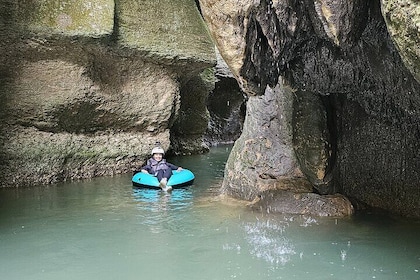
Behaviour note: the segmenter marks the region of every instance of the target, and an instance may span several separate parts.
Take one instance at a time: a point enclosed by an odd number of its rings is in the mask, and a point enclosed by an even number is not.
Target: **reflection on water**
[[[188,209],[191,205],[193,201],[192,189],[185,188],[177,189],[172,192],[163,192],[158,190],[133,188],[133,196],[134,200],[138,202],[138,206],[141,210],[145,210],[152,209],[156,207],[162,207],[167,210],[183,210]]]
[[[186,189],[177,189],[169,193],[151,189],[133,189],[133,197],[137,204],[136,204],[139,211],[138,217],[141,224],[147,225],[152,233],[160,233],[166,229],[170,229],[173,231],[182,230],[181,228],[177,228],[179,224],[183,222],[182,220],[188,217],[187,211],[190,209],[193,203],[193,196],[190,188]]]
[[[229,147],[220,147],[205,155],[174,158],[170,161],[194,171],[197,177],[193,186],[174,190],[170,193],[147,189],[132,189],[130,175],[111,178],[101,178],[83,182],[28,189],[0,190],[0,279],[70,279],[170,279],[345,279],[420,279],[420,245],[418,239],[419,221],[403,220],[376,214],[367,214],[341,219],[286,215],[264,214],[248,210],[243,204],[224,200],[217,196]]]

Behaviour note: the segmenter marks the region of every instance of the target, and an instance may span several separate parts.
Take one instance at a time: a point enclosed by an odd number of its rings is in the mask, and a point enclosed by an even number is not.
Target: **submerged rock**
[[[271,190],[262,192],[249,208],[268,213],[287,213],[299,215],[305,215],[329,217],[345,217],[353,214],[354,210],[350,201],[344,196],[339,194],[333,195],[320,195],[313,193],[294,193],[286,191],[275,191]]]

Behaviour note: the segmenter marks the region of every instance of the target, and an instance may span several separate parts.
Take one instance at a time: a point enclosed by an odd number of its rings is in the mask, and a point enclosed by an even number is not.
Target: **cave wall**
[[[168,1],[101,0],[97,1],[68,1],[64,0],[24,1],[0,0],[0,169],[0,186],[6,187],[53,183],[60,181],[129,172],[137,168],[149,154],[156,141],[160,141],[165,149],[171,149],[171,129],[179,116],[185,113],[189,106],[182,105],[182,101],[209,94],[209,87],[197,89],[187,85],[195,81],[202,81],[201,71],[214,66],[216,62],[213,42],[194,1],[190,0]],[[183,137],[194,136],[196,146],[189,147],[193,152],[201,151],[202,139],[197,136],[208,126],[202,123],[205,127],[195,126]],[[185,118],[177,122],[178,128],[188,124]],[[206,106],[201,106],[202,113],[206,114]]]
[[[221,56],[218,50],[216,48],[216,54],[217,62],[212,76],[215,81],[213,89],[208,96],[206,103],[210,116],[207,129],[204,138],[208,146],[215,146],[221,144],[231,144],[240,137],[243,129],[243,125],[246,112],[247,95],[243,92],[228,66]]]
[[[295,158],[299,169],[305,176],[306,182],[292,172],[285,174],[288,180],[302,186],[309,182],[313,187],[313,192],[324,195],[340,193],[355,201],[408,216],[420,217],[420,154],[420,86],[417,80],[419,45],[417,22],[418,3],[414,1],[315,1],[311,0],[299,1],[223,1],[201,0],[201,9],[219,50],[243,89],[250,96],[265,96],[281,82],[291,87],[294,93],[293,117],[288,130],[293,141],[289,142],[281,134],[272,139],[273,143],[285,143],[295,152],[293,157],[283,149],[273,149],[260,145],[254,149],[249,149],[248,141],[236,141],[234,151],[247,151],[249,159],[274,153],[276,158]],[[250,200],[258,198],[267,188],[275,190],[284,177],[272,176],[258,186],[251,184],[256,181],[241,178],[240,192],[235,191],[235,166],[227,165],[223,191],[237,198]],[[242,165],[247,167],[250,177],[265,179],[253,162],[249,162],[232,153],[228,162],[242,161]],[[261,128],[257,125],[247,130],[252,139],[261,136]],[[279,162],[266,170],[265,174],[280,168],[283,163]],[[297,187],[290,192],[301,193],[301,188]],[[270,126],[269,130],[276,131],[278,127]],[[407,9],[411,6],[411,13],[404,13]],[[279,106],[281,112],[285,107]]]

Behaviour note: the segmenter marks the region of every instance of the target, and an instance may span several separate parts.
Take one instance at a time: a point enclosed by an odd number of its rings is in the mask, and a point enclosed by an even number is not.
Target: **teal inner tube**
[[[172,171],[172,175],[167,182],[167,186],[171,186],[173,188],[179,188],[192,185],[195,178],[194,174],[190,170],[186,169],[183,169],[179,171]],[[134,187],[160,189],[159,184],[157,177],[150,174],[145,173],[141,172],[137,172],[132,178],[132,182]]]

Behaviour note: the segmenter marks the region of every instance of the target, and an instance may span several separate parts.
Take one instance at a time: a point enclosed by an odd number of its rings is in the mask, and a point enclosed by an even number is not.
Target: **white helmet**
[[[164,154],[164,150],[160,147],[157,147],[153,148],[151,153],[152,155],[157,153]]]

